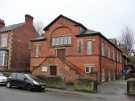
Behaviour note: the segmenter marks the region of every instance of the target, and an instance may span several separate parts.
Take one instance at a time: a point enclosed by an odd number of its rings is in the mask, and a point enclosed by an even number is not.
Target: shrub
[[[87,79],[78,79],[74,86],[74,90],[78,91],[89,92],[97,92],[97,85],[96,81],[91,80]]]
[[[38,75],[40,76],[36,76],[42,80],[46,81],[47,85],[47,87],[53,88],[57,88],[64,89],[65,87],[64,81],[62,77],[58,76],[48,77],[42,75]]]

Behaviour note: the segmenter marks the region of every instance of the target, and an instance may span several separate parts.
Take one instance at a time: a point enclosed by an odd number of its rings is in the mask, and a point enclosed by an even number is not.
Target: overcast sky
[[[24,16],[25,14],[29,14],[33,16],[35,21],[35,22],[39,21],[44,23],[45,27],[48,24],[60,14],[62,14],[74,20],[83,24],[90,29],[91,29],[102,32],[105,36],[111,38],[116,37],[118,38],[123,29],[127,26],[129,26],[134,32],[135,30],[135,0],[0,0],[0,18],[4,19],[7,25],[23,22],[24,20]]]

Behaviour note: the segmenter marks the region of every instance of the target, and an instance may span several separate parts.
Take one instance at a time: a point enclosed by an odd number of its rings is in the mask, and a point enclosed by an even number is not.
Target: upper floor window
[[[113,47],[113,60],[115,60],[115,49]]]
[[[40,46],[38,45],[37,44],[34,48],[34,55],[35,57],[39,57],[40,51]]]
[[[117,62],[119,62],[119,53],[117,51]]]
[[[121,60],[119,60],[121,64],[122,62],[122,56],[121,53],[119,59]]]
[[[105,56],[105,45],[106,44],[102,43],[101,52],[102,50],[102,56]]]
[[[65,36],[61,37],[57,37],[52,39],[52,46],[65,45],[70,45],[71,43],[71,36]]]
[[[78,53],[82,53],[83,51],[83,39],[79,39],[78,41],[77,39],[77,51]]]
[[[111,55],[111,51],[109,46],[108,48],[108,56],[110,59]]]
[[[92,42],[93,41],[87,41],[87,54],[90,55],[91,55],[93,51]]]
[[[0,46],[3,47],[7,47],[8,45],[8,34],[1,34],[0,37]]]

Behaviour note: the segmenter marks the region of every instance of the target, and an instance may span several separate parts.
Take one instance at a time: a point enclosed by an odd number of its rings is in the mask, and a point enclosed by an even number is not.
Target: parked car
[[[39,90],[37,91],[45,90],[46,86],[46,83],[42,81],[36,77],[30,74],[22,73],[13,73],[8,77],[6,87],[11,88],[12,87],[23,88],[31,91],[34,90]]]
[[[135,78],[135,70],[131,70],[131,72],[130,70],[127,76],[127,79],[134,78]]]
[[[7,79],[7,77],[2,74],[4,73],[0,73],[0,85],[6,85]]]

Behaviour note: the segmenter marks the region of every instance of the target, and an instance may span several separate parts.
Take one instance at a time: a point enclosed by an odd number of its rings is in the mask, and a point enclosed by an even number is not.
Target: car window
[[[25,77],[24,74],[20,74],[22,73],[18,74],[20,73],[17,74],[17,79],[22,80],[24,80]]]
[[[0,75],[0,76],[4,76],[1,72]]]
[[[25,74],[25,75],[29,80],[33,81],[33,80],[38,82],[42,82],[43,81],[34,76],[30,74]]]
[[[12,78],[16,78],[16,73],[12,73],[10,77]]]

